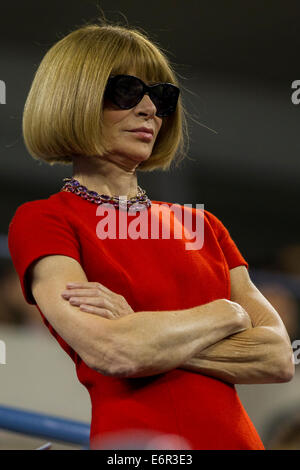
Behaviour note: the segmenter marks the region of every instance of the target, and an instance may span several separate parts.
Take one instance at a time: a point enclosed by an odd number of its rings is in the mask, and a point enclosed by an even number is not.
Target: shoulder
[[[206,219],[209,224],[216,233],[218,235],[220,235],[222,231],[223,232],[227,230],[226,229],[224,225],[218,217],[209,211],[206,210],[204,211]]]
[[[180,204],[172,202],[160,201],[151,201],[156,205],[166,207],[169,211],[180,216],[182,223],[188,222],[192,221],[192,223],[196,222],[196,227],[201,227],[201,229],[205,230],[205,236],[212,238],[218,241],[219,243],[226,239],[230,239],[230,234],[228,230],[221,221],[218,217],[208,210],[204,209],[204,204]]]
[[[60,234],[61,238],[68,234],[73,236],[73,229],[67,209],[62,200],[58,195],[55,194],[46,199],[28,201],[20,205],[16,210],[8,226],[8,244],[15,247],[26,239],[31,240],[31,245],[40,241],[41,237],[49,238]]]
[[[23,226],[29,226],[38,214],[44,214],[47,210],[47,204],[45,204],[45,200],[36,200],[30,201],[24,203],[17,207],[13,216],[9,224],[8,233],[9,237],[14,230],[19,230]]]
[[[51,195],[45,199],[41,199],[24,202],[24,203],[17,207],[10,223],[10,226],[15,220],[35,216],[45,216],[48,214],[59,215],[64,209],[63,199],[59,193]]]
[[[161,201],[152,200],[151,202],[156,206],[163,206],[169,208],[170,211],[176,211],[176,207],[177,208],[184,212],[193,214],[195,216],[204,217],[205,222],[209,224],[213,229],[218,229],[223,225],[221,221],[213,214],[205,209],[203,204],[196,204],[196,207],[193,207],[193,204],[182,204],[173,202]]]

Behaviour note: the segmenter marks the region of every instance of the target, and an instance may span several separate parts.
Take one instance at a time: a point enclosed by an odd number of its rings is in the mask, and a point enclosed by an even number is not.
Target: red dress
[[[210,212],[191,209],[193,215],[201,212],[204,223],[204,243],[201,249],[186,249],[186,239],[172,237],[156,239],[150,238],[122,239],[117,235],[115,239],[109,238],[105,239],[96,232],[97,225],[103,217],[96,214],[97,205],[69,192],[61,191],[46,199],[26,202],[18,208],[9,226],[8,242],[13,263],[19,276],[24,296],[28,304],[35,304],[42,316],[44,322],[61,346],[75,362],[78,379],[89,391],[92,406],[91,445],[107,433],[124,430],[141,429],[179,435],[188,441],[191,449],[265,449],[237,394],[235,386],[212,377],[177,368],[165,373],[139,378],[120,378],[103,375],[88,367],[79,356],[54,330],[36,304],[26,281],[26,271],[33,261],[45,255],[58,254],[75,258],[81,265],[89,281],[97,281],[125,297],[134,311],[180,310],[207,303],[219,298],[230,299],[230,275],[229,270],[240,265],[248,266],[223,224]],[[151,227],[150,217],[157,217],[159,205],[164,204],[167,212],[172,204],[153,200],[152,207],[147,209],[147,216]],[[130,215],[127,220],[129,225],[136,216]]]

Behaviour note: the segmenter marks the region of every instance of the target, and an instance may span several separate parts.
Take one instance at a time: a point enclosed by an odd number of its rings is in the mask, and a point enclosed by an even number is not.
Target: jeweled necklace
[[[111,204],[115,207],[128,210],[134,203],[134,209],[141,210],[147,208],[151,206],[151,202],[146,193],[139,185],[138,187],[138,191],[136,196],[128,199],[122,196],[111,196],[102,194],[100,195],[94,191],[88,190],[85,186],[81,185],[79,181],[73,178],[67,178],[62,179],[65,183],[61,190],[64,191],[71,192],[79,196],[88,201],[98,204],[105,204],[103,203]]]

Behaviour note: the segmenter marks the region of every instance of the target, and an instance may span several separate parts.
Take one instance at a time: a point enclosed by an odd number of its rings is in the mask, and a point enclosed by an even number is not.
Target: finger
[[[114,319],[115,318],[111,312],[103,308],[96,307],[84,304],[83,304],[81,305],[80,306],[80,310],[95,314],[100,316],[104,318],[110,319]]]
[[[98,296],[107,298],[108,294],[107,293],[102,291],[98,288],[89,288],[91,289],[84,288],[78,289],[80,288],[76,289],[70,289],[67,291],[63,291],[61,295],[65,298],[76,297],[91,296],[96,297]]]
[[[111,311],[111,313],[114,309],[114,308],[113,304],[107,299],[99,297],[70,297],[69,302],[73,305],[79,305],[77,306],[84,304],[96,307],[101,307]]]
[[[112,292],[112,291],[102,284],[98,282],[70,282],[66,284],[66,287],[71,289],[80,287],[81,289],[82,287],[89,288],[99,288],[103,291],[108,293]]]

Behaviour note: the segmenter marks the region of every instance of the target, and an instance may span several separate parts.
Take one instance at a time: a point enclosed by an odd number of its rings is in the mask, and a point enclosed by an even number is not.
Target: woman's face
[[[162,124],[162,118],[156,116],[156,107],[148,95],[144,95],[141,101],[133,108],[126,110],[121,109],[109,100],[105,99],[103,109],[103,126],[105,139],[109,146],[110,154],[110,158],[125,160],[129,167],[135,167],[140,163],[148,159],[151,155],[153,147]],[[153,135],[147,133],[146,135],[132,131],[142,127],[153,131]]]

